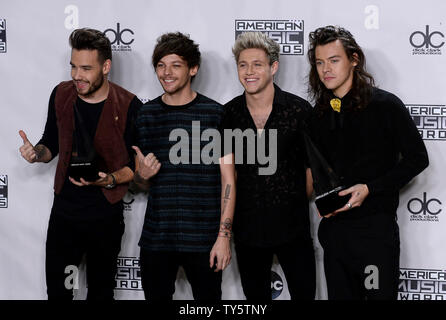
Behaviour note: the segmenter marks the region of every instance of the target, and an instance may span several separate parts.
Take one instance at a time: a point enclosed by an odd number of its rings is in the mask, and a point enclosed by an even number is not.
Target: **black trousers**
[[[163,252],[151,251],[141,248],[140,255],[141,277],[143,290],[145,295],[145,299],[153,301],[163,301],[172,300],[175,289],[175,285],[178,269],[181,265],[184,268],[187,278],[191,286],[194,299],[200,301],[221,301],[221,291],[222,271],[216,272],[209,265],[210,253],[171,252]]]
[[[329,300],[396,300],[398,293],[400,244],[399,239],[399,229],[395,217],[388,215],[373,215],[352,220],[340,219],[336,217],[323,218],[320,224],[318,232],[319,239],[324,251],[324,266]]]
[[[235,249],[243,290],[247,300],[257,300],[272,301],[271,278],[271,269],[273,261],[273,255],[276,254],[285,276],[289,291],[292,300],[314,300],[315,296],[316,284],[315,259],[313,244],[312,240],[310,236],[302,236],[282,245],[274,247],[268,248],[255,247],[246,245],[236,242]]]
[[[88,290],[87,300],[113,300],[115,284],[115,277],[117,269],[117,258],[121,248],[121,240],[124,230],[124,224],[122,212],[117,214],[112,214],[106,219],[90,221],[80,221],[67,218],[56,212],[53,207],[49,222],[46,245],[46,272],[47,292],[49,300],[57,299],[68,300],[73,300],[73,288],[75,272],[71,269],[65,269],[70,266],[78,267],[85,253],[86,255],[86,270]]]

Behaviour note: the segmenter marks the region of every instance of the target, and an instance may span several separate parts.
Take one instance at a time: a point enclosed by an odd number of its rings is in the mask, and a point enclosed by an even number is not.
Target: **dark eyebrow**
[[[333,55],[335,56],[331,56],[326,59],[340,58],[340,55]],[[324,59],[318,58],[314,59],[317,60],[322,60]]]
[[[182,64],[186,64],[186,62],[181,60],[175,60],[170,63],[172,64],[178,63]],[[166,64],[166,63],[160,60],[158,63]]]
[[[79,67],[84,68],[92,68],[92,66],[90,65],[82,65]],[[70,60],[70,65],[74,67],[75,66]]]

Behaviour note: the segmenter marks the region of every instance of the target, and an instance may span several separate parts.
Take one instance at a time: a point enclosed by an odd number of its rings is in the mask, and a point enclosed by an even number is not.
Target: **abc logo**
[[[130,205],[135,201],[134,197],[133,197],[135,193],[131,190],[129,189],[127,193],[125,195],[123,199],[123,203],[126,205]]]
[[[271,272],[271,283],[272,299],[276,299],[282,293],[283,287],[283,283],[281,278],[276,272],[272,271]]]
[[[417,31],[412,33],[409,39],[412,46],[416,48],[420,48],[424,46],[427,48],[431,47],[434,48],[439,48],[443,46],[445,42],[444,41],[440,42],[439,37],[440,39],[444,38],[444,34],[438,31],[432,32],[429,31],[429,27],[430,26],[426,25],[426,30],[424,34],[422,31]],[[436,36],[435,39],[432,37]]]
[[[427,215],[425,214],[434,215],[438,215],[442,210],[439,205],[443,205],[439,199],[433,198],[428,200],[426,192],[424,192],[423,195],[423,199],[415,198],[410,199],[407,205],[408,211],[413,214],[416,215],[420,214]]]
[[[0,175],[0,208],[7,208],[8,206],[8,200],[7,202],[8,195],[7,197],[8,191],[8,179],[7,175]]]
[[[125,41],[124,36],[125,33],[130,33],[132,36],[134,33],[132,30],[128,29],[123,29],[121,32],[120,27],[120,23],[117,23],[117,27],[116,30],[111,29],[111,28],[104,31],[104,34],[109,38],[112,45],[116,44],[118,45],[122,44],[126,45],[130,45],[134,40],[133,38],[129,39],[127,39],[131,37],[127,35],[126,36],[127,41]],[[113,38],[107,35],[107,33],[113,33]]]

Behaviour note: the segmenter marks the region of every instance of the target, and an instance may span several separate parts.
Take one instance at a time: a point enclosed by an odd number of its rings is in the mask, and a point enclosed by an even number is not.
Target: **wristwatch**
[[[113,174],[109,174],[110,177],[111,175],[112,181],[111,183],[106,185],[106,186],[103,187],[106,189],[111,189],[115,187],[116,185],[116,179],[114,175]]]

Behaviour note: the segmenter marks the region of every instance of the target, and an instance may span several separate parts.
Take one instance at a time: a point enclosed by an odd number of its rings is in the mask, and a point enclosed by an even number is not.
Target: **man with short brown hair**
[[[117,266],[117,257],[121,247],[121,237],[124,231],[123,212],[123,198],[133,177],[133,152],[131,148],[133,141],[132,121],[141,103],[135,95],[108,80],[112,59],[110,42],[103,33],[97,30],[85,28],[74,30],[70,36],[70,44],[72,48],[70,61],[72,81],[63,82],[54,88],[49,101],[48,116],[42,139],[33,147],[23,130],[19,132],[24,144],[20,149],[22,155],[29,163],[48,162],[59,155],[54,184],[55,195],[49,222],[46,246],[46,276],[48,299],[73,299],[73,286],[67,284],[66,278],[71,274],[66,270],[75,270],[86,253],[88,292],[87,300],[113,299]]]

